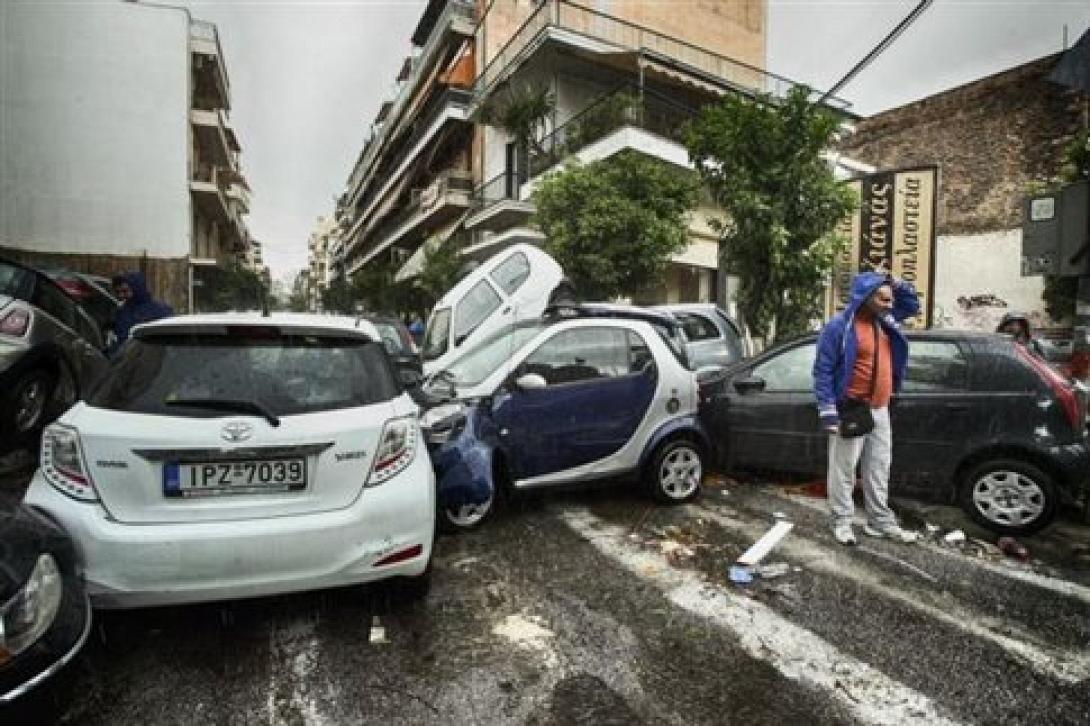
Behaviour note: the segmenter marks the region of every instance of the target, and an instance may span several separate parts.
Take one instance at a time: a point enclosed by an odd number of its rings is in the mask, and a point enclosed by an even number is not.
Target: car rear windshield
[[[356,338],[308,335],[244,336],[194,333],[181,335],[158,335],[132,340],[88,401],[91,406],[128,412],[195,417],[225,416],[222,408],[200,406],[199,401],[239,401],[254,404],[277,416],[282,416],[364,406],[394,399],[401,391],[380,344]]]

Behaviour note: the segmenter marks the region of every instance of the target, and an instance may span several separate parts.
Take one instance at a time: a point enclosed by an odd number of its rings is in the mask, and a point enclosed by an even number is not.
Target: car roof
[[[922,330],[908,329],[902,331],[908,340],[923,339],[961,341],[982,341],[1003,339],[1003,334],[984,330],[966,329],[956,329],[943,328],[939,329],[926,329]],[[816,340],[819,332],[809,332],[783,341],[769,348],[769,350],[785,345]]]
[[[381,336],[371,322],[361,317],[304,313],[277,312],[266,315],[259,312],[222,312],[173,316],[142,324],[133,328],[133,335],[138,338],[157,335],[190,332],[207,332],[218,327],[246,325],[285,328],[290,328],[297,332],[308,332],[313,334],[334,333],[340,335],[360,336],[372,340],[379,340]]]
[[[682,303],[655,305],[653,309],[669,312],[703,312],[710,313],[714,311],[722,310],[717,304],[708,302],[709,303]]]
[[[546,309],[544,317],[548,320],[567,320],[589,318],[637,320],[670,328],[676,328],[680,326],[679,321],[670,313],[658,310],[634,306],[604,303],[578,303],[571,305],[567,304],[553,306]]]

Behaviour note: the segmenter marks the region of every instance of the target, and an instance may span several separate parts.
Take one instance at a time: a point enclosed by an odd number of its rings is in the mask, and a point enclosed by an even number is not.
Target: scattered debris
[[[787,515],[782,511],[778,511],[773,513],[773,518],[779,520],[787,519]]]
[[[966,534],[961,530],[952,530],[945,535],[943,539],[947,543],[951,544],[965,542],[966,540]]]
[[[471,565],[476,564],[480,562],[480,558],[471,556],[458,561],[453,563],[452,567],[456,569],[466,569]]]
[[[1000,538],[997,543],[1001,552],[1022,561],[1027,561],[1029,558],[1029,552],[1027,548],[1012,537],[1006,536]]]
[[[739,564],[752,566],[758,564],[793,528],[793,523],[781,520],[775,523],[772,528],[736,560]]]
[[[373,616],[369,634],[369,643],[373,645],[388,644],[389,642],[386,636],[386,632],[379,616]]]
[[[709,488],[724,488],[730,486],[736,486],[737,482],[729,477],[716,473],[709,473],[702,479],[702,486]]]
[[[788,574],[791,570],[791,566],[787,563],[771,563],[757,568],[756,573],[761,579],[773,579]]]
[[[742,585],[752,583],[753,579],[753,574],[749,567],[738,565],[733,565],[729,568],[728,575],[731,582]]]
[[[940,527],[938,525],[934,525],[930,523],[925,522],[925,527],[927,532],[932,535],[936,534],[940,531]]]

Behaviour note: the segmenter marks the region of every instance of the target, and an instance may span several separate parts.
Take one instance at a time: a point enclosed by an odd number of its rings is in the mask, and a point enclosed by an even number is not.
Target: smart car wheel
[[[44,423],[45,414],[53,392],[53,379],[47,372],[38,370],[28,372],[21,377],[13,388],[14,414],[13,422],[16,435],[25,436],[32,434]]]
[[[1022,461],[1002,459],[985,462],[970,470],[962,483],[960,502],[963,509],[980,525],[1002,534],[1029,534],[1040,530],[1049,524],[1055,516],[1057,501],[1056,487],[1051,476],[1035,466]]]
[[[455,508],[449,508],[442,511],[442,523],[446,531],[470,530],[480,526],[492,512],[495,496],[494,494],[486,502],[479,504],[465,504]]]
[[[679,503],[691,500],[699,491],[704,468],[703,453],[695,443],[687,439],[674,439],[663,444],[656,453],[647,472],[647,482],[654,497],[662,502]]]

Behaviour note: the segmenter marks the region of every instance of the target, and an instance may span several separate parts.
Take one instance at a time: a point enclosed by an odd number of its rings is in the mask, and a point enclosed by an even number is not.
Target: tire
[[[441,530],[448,533],[473,530],[479,527],[491,517],[495,507],[496,495],[494,493],[485,503],[478,505],[465,505],[456,510],[450,509],[442,509],[439,513],[439,526]]]
[[[976,465],[964,477],[960,485],[959,502],[964,511],[977,523],[986,528],[1001,534],[1016,535],[1032,534],[1046,527],[1056,516],[1058,500],[1057,488],[1052,476],[1036,466],[1017,459],[995,459]]]
[[[674,438],[660,445],[644,473],[645,483],[652,497],[661,502],[676,504],[687,502],[696,497],[700,490],[700,483],[706,467],[706,457],[700,446],[689,438]]]
[[[13,386],[11,395],[12,409],[10,426],[14,437],[20,441],[29,442],[36,438],[47,422],[49,416],[54,395],[55,377],[44,370],[32,370],[23,374]]]

